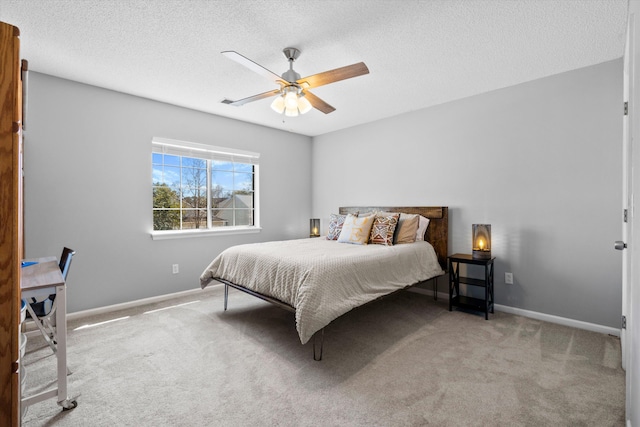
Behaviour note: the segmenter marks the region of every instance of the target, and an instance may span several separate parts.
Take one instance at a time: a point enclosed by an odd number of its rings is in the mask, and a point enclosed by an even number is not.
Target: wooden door
[[[22,109],[19,48],[19,31],[17,27],[0,22],[0,210],[0,419],[4,425],[18,426],[20,422],[19,358],[20,266],[23,252],[22,229],[22,166],[21,113]]]

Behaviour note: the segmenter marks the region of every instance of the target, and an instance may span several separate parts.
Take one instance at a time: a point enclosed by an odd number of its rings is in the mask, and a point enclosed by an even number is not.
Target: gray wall
[[[496,303],[618,328],[621,298],[621,254],[612,250],[612,242],[620,238],[622,60],[617,60],[313,138],[257,126],[31,72],[25,151],[26,256],[58,255],[63,244],[78,250],[69,279],[69,312],[196,288],[199,274],[213,257],[228,246],[249,242],[306,237],[309,217],[321,217],[325,233],[329,214],[344,205],[446,205],[450,207],[450,253],[470,251],[471,223],[491,223],[496,267]],[[152,241],[148,234],[151,228],[150,147],[153,135],[261,152],[261,211],[263,231],[259,234]],[[504,271],[514,272],[514,285],[504,285]],[[170,267],[180,263],[180,274],[172,275]],[[440,292],[446,292],[444,281],[440,281]]]
[[[198,277],[210,261],[224,249],[232,245],[250,242],[307,237],[311,207],[311,138],[228,119],[31,72],[29,106],[25,136],[25,240],[27,257],[59,255],[64,245],[77,250],[69,276],[68,311],[72,312],[200,287]],[[257,234],[221,236],[155,241],[149,237],[152,227],[151,140],[155,136],[260,152],[261,232]],[[180,273],[173,276],[171,266],[179,263]]]
[[[326,232],[329,214],[346,205],[445,205],[450,207],[449,253],[470,252],[471,223],[488,223],[492,225],[493,254],[497,257],[495,299],[498,304],[619,328],[621,309],[621,255],[611,247],[621,236],[621,217],[622,59],[597,65],[317,137],[313,140],[313,215],[323,219],[322,233]],[[506,271],[514,273],[514,285],[505,285],[503,275]],[[440,281],[440,292],[446,292],[446,282]]]

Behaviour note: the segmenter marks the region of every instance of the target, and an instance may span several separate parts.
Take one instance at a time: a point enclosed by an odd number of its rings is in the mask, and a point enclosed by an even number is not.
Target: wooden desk
[[[57,367],[57,387],[28,397],[22,397],[21,402],[23,407],[57,396],[57,403],[65,409],[72,409],[77,406],[77,402],[69,398],[67,392],[67,350],[66,346],[67,334],[66,309],[66,286],[60,269],[55,257],[47,257],[34,260],[39,263],[22,268],[21,281],[21,288],[22,298],[28,301],[29,298],[56,294],[56,311],[55,315],[57,344],[56,345]]]

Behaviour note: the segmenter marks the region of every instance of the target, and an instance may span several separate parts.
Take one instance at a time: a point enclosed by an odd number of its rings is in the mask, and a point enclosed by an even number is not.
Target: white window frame
[[[153,230],[153,219],[150,234],[153,240],[212,236],[221,235],[259,233],[261,229],[260,225],[259,192],[259,153],[235,149],[170,139],[154,137],[152,141],[152,153],[159,153],[210,160],[221,160],[248,163],[254,165],[254,201],[253,212],[254,224],[243,226],[230,226],[195,229],[177,230]],[[207,223],[210,223],[211,212],[210,205],[210,189],[211,181],[210,176],[211,170],[207,167]],[[151,188],[153,188],[153,177],[151,177]]]

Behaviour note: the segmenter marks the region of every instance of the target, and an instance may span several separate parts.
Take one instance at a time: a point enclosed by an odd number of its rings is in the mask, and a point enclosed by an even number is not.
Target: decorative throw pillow
[[[341,232],[346,215],[335,214],[331,214],[330,217],[329,227],[327,236],[327,240],[337,240]]]
[[[395,237],[394,244],[412,243],[415,242],[418,227],[419,223],[419,215],[415,214],[409,214],[401,213]]]
[[[415,241],[424,241],[424,236],[426,232],[428,226],[431,220],[421,215],[419,217],[419,223],[418,227]]]
[[[395,231],[392,243],[393,244],[395,245],[396,243],[397,236],[400,229],[400,218],[403,218],[403,215],[408,215],[400,212],[382,211],[374,211],[375,215],[384,217],[394,215],[399,215],[399,217],[398,221],[396,225]]]
[[[373,223],[369,240],[369,243],[374,244],[380,244],[389,246],[393,246],[393,237],[400,216],[399,212],[398,214],[391,214],[387,216],[380,216],[376,215]]]
[[[345,243],[349,243],[363,245],[367,244],[368,242],[371,230],[375,217],[374,215],[364,217],[360,217],[350,214],[348,214],[344,222],[342,229],[338,238],[338,242]]]
[[[327,236],[327,240],[337,240],[339,236],[345,219],[347,215],[337,214],[331,214],[330,219],[329,230]],[[359,217],[359,212],[357,211],[352,214],[356,217]]]

